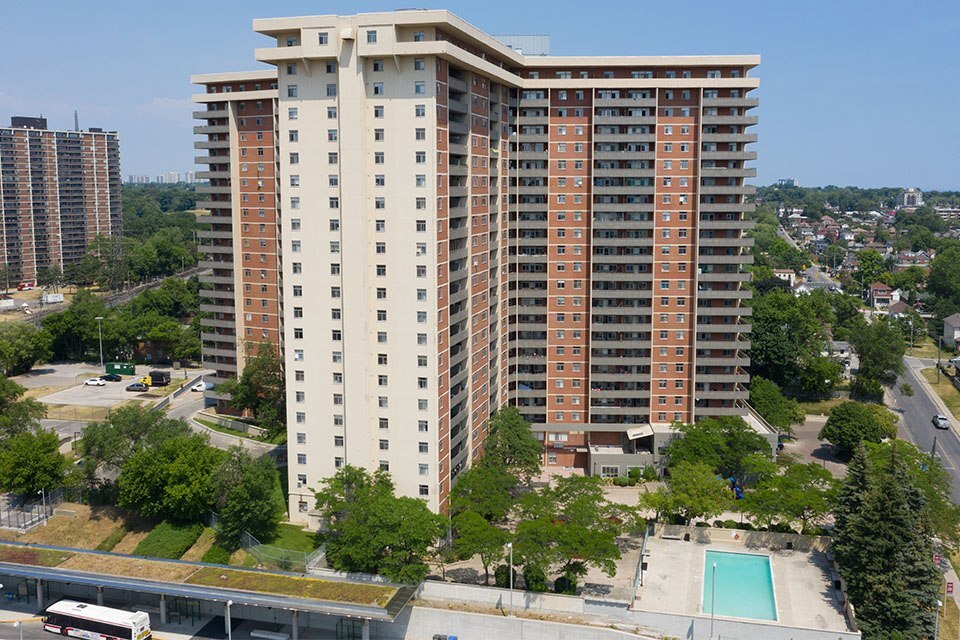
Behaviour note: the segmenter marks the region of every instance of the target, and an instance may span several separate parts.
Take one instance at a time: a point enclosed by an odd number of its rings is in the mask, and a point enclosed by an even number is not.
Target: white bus
[[[69,600],[61,600],[47,608],[43,617],[44,630],[66,636],[81,638],[85,640],[149,640],[151,636],[149,616],[146,612],[132,612]]]

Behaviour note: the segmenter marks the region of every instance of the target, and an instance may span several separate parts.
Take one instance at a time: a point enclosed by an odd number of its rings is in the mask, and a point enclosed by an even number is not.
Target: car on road
[[[89,378],[83,382],[83,386],[105,386],[106,382],[99,378]]]
[[[131,384],[126,387],[126,391],[137,392],[145,392],[149,390],[149,386],[141,382],[136,382]]]
[[[948,360],[948,363],[952,365],[957,368],[960,368],[960,357],[955,357]]]
[[[191,392],[202,392],[208,390],[214,389],[214,384],[209,382],[203,381],[202,380],[191,386]]]
[[[943,415],[939,414],[935,414],[932,419],[933,426],[938,429],[943,429],[945,430],[950,428],[950,423],[947,417]]]
[[[107,373],[99,376],[100,379],[107,382],[119,382],[123,379],[119,375],[111,373]]]

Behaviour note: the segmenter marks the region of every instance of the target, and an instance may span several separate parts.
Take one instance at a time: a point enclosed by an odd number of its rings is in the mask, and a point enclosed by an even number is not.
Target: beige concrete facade
[[[282,325],[287,369],[291,515],[307,522],[318,482],[344,464],[389,469],[401,494],[423,497],[433,509],[444,510],[456,475],[481,453],[488,415],[504,404],[516,404],[547,444],[544,461],[549,468],[576,467],[618,476],[650,459],[658,432],[675,420],[746,413],[748,307],[746,213],[752,208],[748,144],[756,99],[746,96],[759,82],[746,73],[760,62],[757,56],[628,57],[524,57],[446,11],[420,11],[257,20],[254,29],[276,42],[256,50],[257,60],[277,67],[277,206],[281,214]]]

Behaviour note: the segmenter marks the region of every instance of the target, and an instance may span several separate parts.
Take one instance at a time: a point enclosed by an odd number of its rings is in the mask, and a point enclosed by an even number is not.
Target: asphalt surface
[[[960,444],[955,423],[950,430],[935,429],[932,423],[932,415],[942,412],[930,397],[919,379],[919,370],[910,365],[920,365],[919,369],[935,365],[935,360],[905,358],[904,373],[891,391],[895,404],[892,408],[903,417],[899,436],[913,442],[921,451],[932,452],[936,438],[936,451],[941,457],[944,466],[952,478],[952,500],[960,504]],[[905,382],[910,385],[915,393],[909,397],[901,393],[899,387]]]

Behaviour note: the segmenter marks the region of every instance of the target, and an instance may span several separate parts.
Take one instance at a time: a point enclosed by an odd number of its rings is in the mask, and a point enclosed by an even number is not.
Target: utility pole
[[[940,381],[941,355],[942,345],[942,335],[938,337],[938,342],[937,365],[937,385]]]

